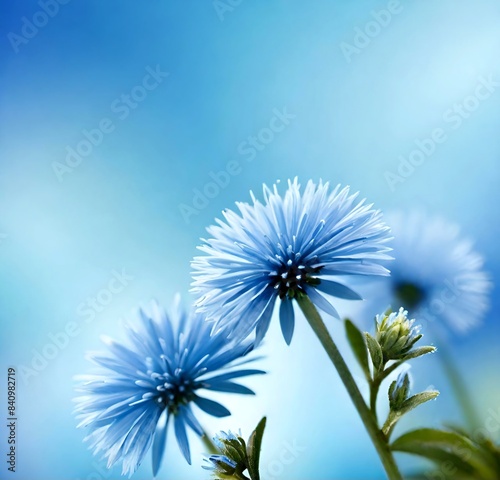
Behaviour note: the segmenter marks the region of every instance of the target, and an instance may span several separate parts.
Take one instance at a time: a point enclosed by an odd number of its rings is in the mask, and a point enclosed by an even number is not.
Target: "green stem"
[[[298,295],[297,300],[298,304],[336,369],[354,404],[377,451],[387,474],[389,480],[403,480],[383,432],[379,429],[376,421],[365,402],[346,363],[336,345],[330,335],[322,319],[314,305],[306,295]]]
[[[374,378],[370,385],[370,409],[376,420],[377,421],[376,403],[379,390],[382,383],[387,377],[401,365],[405,362],[403,361],[397,361],[385,370],[385,361],[381,368],[382,372],[374,374]]]
[[[380,383],[385,379],[400,366],[404,363],[404,360],[400,360],[396,362],[395,362],[381,373]],[[385,369],[385,365],[384,363],[384,367]]]
[[[439,345],[439,354],[438,356],[441,360],[445,372],[459,404],[466,422],[471,432],[473,431],[481,425],[479,417],[477,413],[469,390],[459,370],[456,366],[450,352],[446,347],[444,341],[441,341]]]
[[[371,413],[372,413],[376,423],[378,424],[378,419],[376,407],[377,397],[381,382],[380,377],[376,376],[372,382],[370,384],[370,407]]]

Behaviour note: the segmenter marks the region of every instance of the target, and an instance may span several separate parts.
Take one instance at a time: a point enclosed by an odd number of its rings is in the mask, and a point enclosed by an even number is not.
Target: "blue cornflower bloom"
[[[291,341],[294,328],[293,299],[304,293],[319,308],[338,319],[338,313],[332,305],[321,293],[344,299],[361,299],[357,293],[331,278],[344,275],[388,275],[388,270],[380,264],[388,259],[386,242],[390,239],[388,227],[382,222],[381,213],[357,198],[358,194],[349,194],[349,188],[338,186],[331,190],[328,182],[316,184],[309,180],[303,193],[297,180],[289,181],[286,193],[281,197],[275,184],[272,190],[264,185],[264,204],[251,195],[253,204],[237,203],[239,214],[230,210],[223,211],[225,222],[217,219],[217,225],[207,228],[211,238],[203,241],[199,249],[206,254],[193,259],[193,292],[199,295],[198,307],[209,319],[216,320],[220,327],[230,324],[234,335],[247,336],[256,328],[256,344],[261,341],[268,328],[276,301],[280,299],[280,322],[283,335],[287,343]]]
[[[438,217],[430,217],[419,211],[407,213],[398,211],[385,216],[394,236],[393,247],[395,260],[391,262],[391,276],[373,283],[373,296],[367,290],[364,296],[373,298],[375,303],[370,305],[371,311],[385,308],[389,305],[396,306],[403,305],[412,312],[412,316],[418,318],[420,322],[441,319],[456,331],[463,332],[479,322],[486,312],[488,308],[491,285],[488,274],[483,269],[483,259],[473,248],[472,242],[461,237],[459,227]]]
[[[192,410],[193,404],[210,415],[221,417],[229,415],[229,410],[219,403],[199,395],[201,389],[246,394],[253,394],[253,390],[232,381],[237,378],[265,372],[254,369],[236,369],[232,368],[252,360],[243,359],[253,348],[252,343],[237,343],[228,340],[227,333],[221,330],[211,335],[212,327],[200,313],[189,313],[181,308],[177,299],[173,314],[169,315],[153,302],[150,314],[140,309],[140,321],[137,326],[127,326],[129,345],[125,346],[110,339],[105,339],[109,352],[90,354],[90,360],[102,367],[99,373],[80,376],[75,410],[81,420],[79,427],[89,427],[91,432],[86,438],[96,454],[103,452],[108,461],[108,468],[119,461],[123,462],[122,474],[131,474],[135,472],[152,444],[153,475],[158,472],[165,447],[168,424],[172,418],[178,445],[186,460],[191,463],[189,446],[186,431],[186,425],[202,437],[204,432]]]

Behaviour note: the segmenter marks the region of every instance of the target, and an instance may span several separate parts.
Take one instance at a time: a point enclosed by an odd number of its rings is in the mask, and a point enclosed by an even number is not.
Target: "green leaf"
[[[468,434],[465,428],[454,423],[450,422],[443,422],[443,425],[447,430],[452,431],[461,435],[468,438]]]
[[[451,446],[472,448],[473,446],[472,442],[465,437],[455,432],[441,430],[429,428],[423,428],[408,432],[402,435],[391,444],[391,449],[404,451],[403,448],[418,443],[425,443],[429,444],[433,443],[438,444],[446,444]]]
[[[372,379],[371,378],[369,364],[368,353],[366,341],[364,336],[360,330],[354,324],[351,320],[347,319],[346,318],[345,323],[346,335],[355,356],[363,370],[368,380]]]
[[[436,347],[430,346],[422,346],[424,347],[419,347],[411,351],[403,356],[402,359],[404,361],[422,356],[426,354],[433,353],[437,350]]]
[[[365,336],[369,352],[374,366],[375,372],[381,372],[383,365],[383,355],[382,350],[377,340],[368,333],[365,333]]]
[[[427,391],[416,394],[404,401],[399,409],[402,416],[422,404],[435,398],[439,395],[439,391]]]
[[[472,477],[473,479],[477,471],[474,467],[465,461],[462,456],[452,451],[449,451],[442,446],[424,445],[414,446],[413,451],[406,452],[419,455],[435,462],[442,467],[438,470],[450,471],[454,474],[449,476],[455,479],[458,473],[464,474]],[[438,478],[447,478],[442,475]]]
[[[465,474],[470,474],[471,469],[474,470],[474,478],[483,479],[483,480],[496,479],[496,466],[491,462],[491,458],[485,454],[468,438],[455,432],[425,428],[412,431],[402,435],[391,444],[391,450],[400,451],[420,455],[433,461],[442,462],[444,459],[452,461],[454,466]]]
[[[248,440],[247,450],[248,460],[248,471],[252,480],[260,480],[259,468],[260,456],[262,440],[266,424],[266,418],[264,416],[250,436]]]

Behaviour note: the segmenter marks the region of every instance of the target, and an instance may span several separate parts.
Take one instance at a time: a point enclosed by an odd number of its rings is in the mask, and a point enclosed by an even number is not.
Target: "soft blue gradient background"
[[[339,44],[353,41],[355,27],[364,27],[371,19],[370,10],[386,8],[383,1],[244,1],[220,20],[211,2],[71,1],[15,54],[6,34],[21,31],[23,15],[31,19],[40,6],[28,1],[2,2],[2,29],[0,227],[1,238],[0,305],[2,327],[1,372],[9,365],[30,366],[34,352],[43,350],[50,333],[62,332],[69,321],[79,322],[81,332],[42,371],[23,382],[18,370],[18,473],[9,475],[2,459],[0,477],[39,480],[119,478],[119,467],[107,473],[97,468],[72,415],[72,376],[89,368],[83,353],[100,347],[99,335],[121,336],[120,319],[130,318],[130,310],[154,297],[168,305],[176,291],[188,292],[190,280],[189,263],[205,227],[237,200],[249,200],[248,190],[259,191],[262,183],[297,176],[349,184],[382,209],[422,207],[459,223],[484,255],[496,285],[500,280],[498,187],[500,178],[500,92],[496,92],[455,131],[448,129],[449,139],[392,193],[383,174],[398,167],[398,155],[409,155],[415,139],[428,136],[435,127],[446,128],[441,115],[476,89],[479,75],[500,79],[500,4],[496,1],[402,2],[403,10],[350,64],[345,60]],[[275,321],[263,350],[269,358],[261,364],[271,372],[266,377],[246,381],[259,392],[256,398],[225,397],[234,415],[219,422],[201,416],[208,429],[241,428],[246,435],[264,413],[269,416],[262,461],[267,479],[382,479],[383,475],[378,459],[338,379],[305,322],[299,321],[292,347],[285,347]],[[500,410],[498,288],[493,293],[493,308],[482,326],[463,338],[449,337],[468,381],[477,391],[477,402],[482,418]],[[415,362],[416,389],[433,384],[443,392],[440,398],[407,418],[400,427],[422,424],[438,426],[443,420],[459,420],[458,411],[435,357]],[[51,163],[64,161],[66,148],[83,140],[82,130],[95,128],[103,117],[110,117],[117,128],[59,183]],[[217,197],[187,223],[178,209],[210,181],[209,172],[220,170],[233,158],[244,168]],[[236,151],[241,142],[268,125],[274,108],[285,108],[297,117],[250,164]],[[141,82],[147,67],[158,65],[171,75],[122,121],[110,109],[112,102]],[[135,279],[89,324],[76,312],[79,305],[107,285],[114,271],[124,269]],[[199,466],[203,449],[192,436],[194,467],[186,466],[171,435],[161,479],[206,478]],[[277,465],[287,441],[303,448],[291,465]],[[419,460],[402,455],[399,459],[406,472],[423,465]],[[151,479],[149,455],[134,479]],[[345,352],[341,323],[327,319]],[[2,415],[6,415],[5,379],[0,381]],[[5,428],[0,439],[2,457],[6,453]]]

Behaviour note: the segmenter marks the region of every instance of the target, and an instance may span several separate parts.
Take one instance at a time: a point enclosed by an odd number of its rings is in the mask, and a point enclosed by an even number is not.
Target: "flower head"
[[[420,333],[420,326],[413,326],[415,321],[407,318],[408,312],[401,307],[398,312],[393,312],[389,314],[376,315],[376,338],[382,350],[385,361],[400,359],[410,352],[415,344],[422,336]]]
[[[266,423],[266,419],[264,416],[245,443],[240,431],[238,436],[230,432],[221,432],[214,437],[214,443],[219,453],[210,456],[205,459],[207,465],[203,465],[204,469],[212,471],[214,478],[221,479],[234,479],[236,480],[260,478],[259,471],[260,456],[262,441]],[[246,476],[244,472],[248,472],[249,477]]]
[[[245,441],[241,438],[241,434],[237,436],[231,432],[227,433],[222,431],[214,437],[214,443],[221,453],[211,455],[206,459],[207,465],[202,465],[205,470],[211,470],[216,478],[237,478],[234,474],[240,474],[247,469],[248,460]]]
[[[154,302],[150,313],[140,310],[140,320],[137,326],[128,326],[128,346],[105,338],[109,352],[90,355],[90,359],[102,368],[99,373],[80,376],[76,410],[81,426],[91,428],[87,439],[96,454],[103,452],[108,461],[108,468],[119,461],[123,462],[122,474],[131,474],[135,472],[153,443],[153,475],[158,472],[164,451],[169,420],[173,420],[175,433],[179,447],[186,460],[190,463],[190,451],[186,431],[187,425],[201,437],[204,433],[192,409],[193,404],[207,413],[217,417],[229,415],[229,411],[219,403],[199,395],[200,390],[252,394],[252,390],[232,381],[236,378],[265,372],[248,369],[229,369],[252,349],[252,344],[228,341],[226,332],[220,331],[211,336],[211,326],[199,313],[189,313],[180,308],[178,304],[172,316],[165,312]]]
[[[405,305],[420,322],[427,320],[442,319],[455,330],[463,332],[480,321],[488,307],[488,298],[491,288],[489,277],[483,269],[483,258],[474,250],[471,242],[461,237],[458,227],[439,218],[428,217],[419,212],[406,213],[400,212],[386,216],[394,237],[393,243],[395,260],[391,262],[391,276],[374,283],[373,287],[377,305],[372,305],[375,309],[384,308],[388,305]]]
[[[230,210],[223,211],[225,221],[217,220],[217,225],[207,228],[211,238],[204,241],[200,249],[206,255],[196,257],[193,262],[194,275],[193,291],[200,296],[197,305],[208,317],[217,321],[220,327],[229,323],[234,333],[244,338],[256,327],[256,343],[260,342],[268,328],[276,301],[280,300],[280,323],[285,340],[290,344],[294,327],[293,298],[306,294],[316,306],[329,314],[338,318],[336,310],[321,293],[344,299],[361,299],[357,293],[331,278],[346,275],[387,275],[389,271],[380,264],[388,259],[386,242],[390,239],[388,229],[382,221],[380,212],[361,201],[356,201],[357,194],[350,194],[348,187],[330,189],[329,184],[308,182],[303,193],[296,179],[288,182],[288,190],[281,197],[275,184],[272,190],[264,185],[264,204],[252,196],[253,204],[237,203],[239,214]]]

